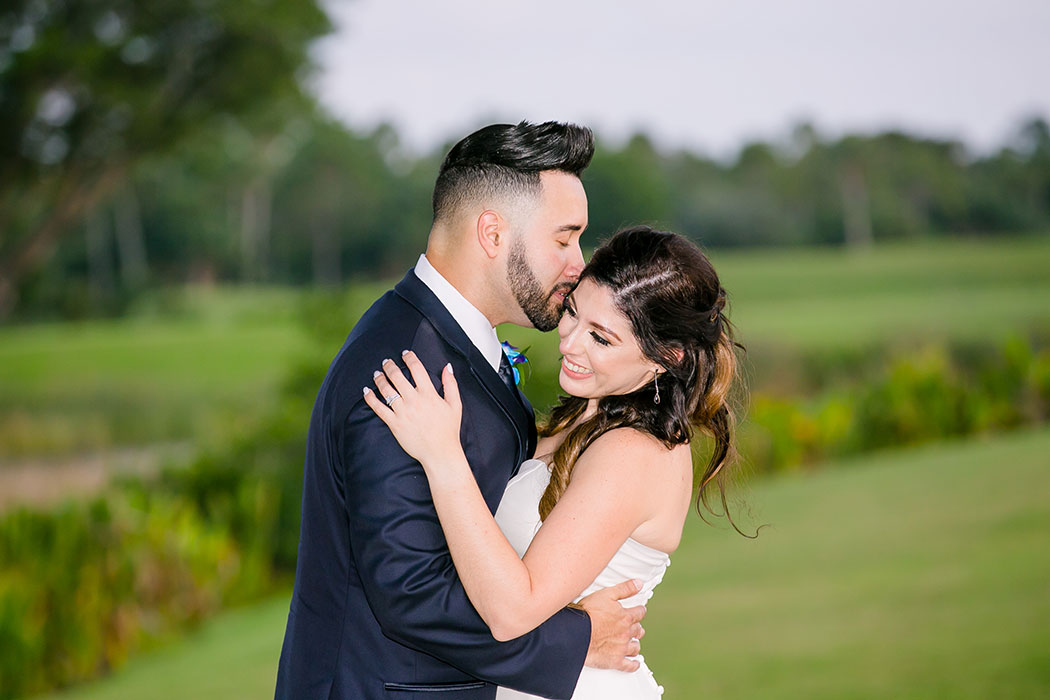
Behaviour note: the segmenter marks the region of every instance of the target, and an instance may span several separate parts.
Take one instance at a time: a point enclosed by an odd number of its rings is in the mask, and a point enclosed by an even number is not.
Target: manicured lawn
[[[289,363],[306,345],[305,335],[295,321],[295,293],[266,290],[252,294],[223,289],[196,303],[193,313],[71,323],[33,325],[0,330],[0,457],[102,449],[115,445],[186,439],[204,434],[216,416],[246,411],[271,398]]]
[[[208,431],[215,415],[253,411],[271,397],[293,359],[309,350],[329,358],[361,312],[388,284],[352,284],[321,348],[311,338],[311,322],[304,323],[305,296],[300,290],[271,288],[197,289],[168,294],[165,302],[125,319],[0,328],[0,458],[106,449],[112,446],[189,439]],[[797,249],[732,252],[713,251],[712,257],[731,296],[732,318],[754,366],[753,387],[775,382],[792,389],[799,383],[784,379],[800,371],[800,358],[855,351],[874,346],[909,352],[922,343],[943,341],[996,342],[1011,333],[1050,327],[1050,236],[986,241],[934,241],[883,245],[860,255],[836,249]],[[504,326],[500,333],[516,345],[530,348],[525,389],[540,407],[556,396],[557,336]]]
[[[873,342],[950,339],[973,341],[992,338],[1029,326],[1050,326],[1050,236],[1000,241],[934,241],[882,245],[859,255],[836,249],[765,251],[750,253],[711,253],[733,303],[733,317],[745,342],[764,344],[786,344],[803,350],[866,345]]]
[[[273,698],[277,664],[288,608],[288,599],[282,596],[248,608],[229,612],[208,623],[180,643],[138,656],[125,668],[110,678],[49,697],[53,700],[100,700],[104,699],[149,700],[177,699],[214,700]]]
[[[814,474],[777,477],[754,482],[744,497],[754,516],[739,518],[746,528],[769,522],[756,541],[690,517],[684,541],[653,601],[646,623],[645,654],[668,698],[1044,698],[1050,682],[1050,429],[881,454],[834,465]],[[258,698],[271,696],[287,607],[287,594],[252,607],[223,614],[183,641],[136,658],[111,678],[52,698],[66,700]]]
[[[756,484],[750,501],[759,521],[772,524],[753,541],[693,523],[666,582],[650,609],[652,636],[645,638],[651,664],[672,697],[773,698],[1044,698],[1050,685],[1050,439],[1050,429],[1005,437],[877,455],[836,466],[814,476],[781,477]]]
[[[1029,326],[1050,324],[1050,236],[1021,239],[956,241],[943,240],[882,245],[866,252],[855,253],[832,248],[709,252],[730,297],[731,316],[746,343],[783,344],[802,350],[855,345],[891,339],[917,333],[928,339],[982,339]]]

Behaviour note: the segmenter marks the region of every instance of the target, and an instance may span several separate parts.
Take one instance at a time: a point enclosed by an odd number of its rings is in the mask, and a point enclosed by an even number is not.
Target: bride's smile
[[[643,354],[635,336],[629,320],[616,307],[611,290],[586,278],[566,299],[563,314],[558,326],[560,340],[559,349],[563,356],[559,378],[560,386],[570,395],[585,398],[599,398],[605,396],[632,393],[652,380],[657,366]]]

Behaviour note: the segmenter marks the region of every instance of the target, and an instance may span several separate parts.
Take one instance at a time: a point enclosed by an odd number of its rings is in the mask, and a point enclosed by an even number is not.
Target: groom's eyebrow
[[[556,232],[568,232],[581,231],[583,228],[583,226],[576,224],[566,224],[556,229]]]

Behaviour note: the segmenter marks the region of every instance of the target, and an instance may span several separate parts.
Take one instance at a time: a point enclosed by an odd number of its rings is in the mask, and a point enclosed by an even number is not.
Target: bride
[[[714,481],[725,507],[724,471],[733,450],[732,417],[726,398],[736,370],[734,344],[724,310],[726,295],[710,262],[697,247],[679,235],[638,227],[619,232],[597,249],[566,302],[558,329],[562,359],[559,381],[565,395],[541,428],[536,458],[525,461],[507,487],[494,518],[486,506],[460,444],[461,403],[451,365],[442,370],[443,398],[439,395],[419,359],[409,350],[402,355],[413,381],[388,360],[376,377],[377,393],[365,388],[365,401],[388,426],[406,452],[421,463],[460,579],[471,601],[498,641],[510,640],[532,630],[558,610],[597,589],[633,579],[639,584],[637,595],[622,602],[626,606],[644,604],[662,578],[680,538],[693,495],[693,467],[690,444],[697,431],[714,439],[713,453],[699,479],[696,500],[698,511]],[[640,700],[659,697],[662,691],[640,655],[636,672],[583,668],[573,699]],[[530,698],[513,690],[500,688],[496,698]]]

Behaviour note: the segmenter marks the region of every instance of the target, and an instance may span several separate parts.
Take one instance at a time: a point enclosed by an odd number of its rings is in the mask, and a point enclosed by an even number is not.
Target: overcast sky
[[[642,129],[666,147],[686,146],[716,156],[731,155],[746,138],[784,138],[793,123],[809,119],[825,134],[895,128],[961,140],[981,152],[1001,144],[1024,116],[1050,116],[1050,0],[721,0],[646,0],[624,3],[575,0],[514,2],[451,0],[329,0],[337,32],[316,47],[322,70],[314,87],[323,104],[350,125],[367,129],[387,120],[395,125],[409,146],[425,150],[489,122],[557,119],[585,123],[615,141]]]

